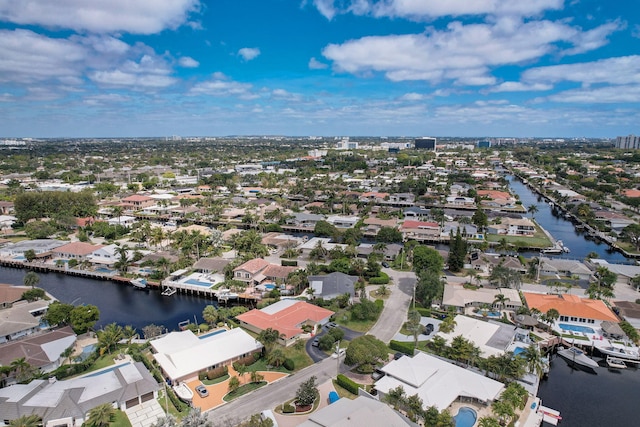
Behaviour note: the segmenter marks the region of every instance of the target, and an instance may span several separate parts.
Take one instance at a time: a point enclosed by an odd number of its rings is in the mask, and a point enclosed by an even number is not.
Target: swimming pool
[[[192,278],[191,278],[184,281],[185,284],[189,284],[199,286],[205,287],[209,287],[213,286],[213,283],[209,282],[202,282],[196,279]]]
[[[469,407],[461,407],[458,412],[454,417],[455,427],[472,427],[475,423],[477,418],[477,414],[475,410]]]
[[[198,336],[199,339],[204,339],[218,334],[223,333],[227,331],[226,329],[220,329],[222,330],[218,330],[202,335]]]
[[[517,347],[513,350],[513,354],[516,355],[517,355],[525,351],[526,350],[522,347]]]
[[[559,323],[558,325],[561,329],[569,331],[584,333],[589,334],[595,334],[595,330],[592,328],[586,326],[569,324],[563,323]]]

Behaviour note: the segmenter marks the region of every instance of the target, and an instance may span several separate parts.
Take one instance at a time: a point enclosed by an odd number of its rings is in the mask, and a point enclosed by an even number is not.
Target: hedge
[[[393,350],[398,351],[410,356],[413,356],[415,347],[413,342],[404,342],[396,341],[392,340],[391,342],[390,340],[389,347]]]
[[[283,260],[285,259],[281,260],[281,266],[293,266],[297,267],[298,265],[298,261],[296,260]]]
[[[337,375],[337,381],[338,385],[339,385],[347,390],[352,393],[357,395],[358,393],[359,385],[349,378],[342,374]]]
[[[282,412],[286,414],[289,413],[294,413],[295,411],[295,407],[290,404],[286,403],[283,407]]]
[[[380,272],[378,276],[370,278],[368,281],[370,285],[379,285],[388,284],[390,280],[389,276],[385,273],[384,272]]]
[[[226,365],[224,366],[213,369],[207,371],[205,375],[208,380],[212,380],[223,376],[228,374],[228,368]]]
[[[289,358],[286,358],[283,364],[284,368],[290,371],[293,371],[295,368],[295,363],[293,359]]]
[[[167,395],[178,412],[182,412],[187,409],[188,409],[188,404],[187,406],[184,402],[177,398],[177,397],[174,393],[171,388],[167,387],[166,390]]]
[[[431,309],[427,308],[420,307],[416,307],[415,310],[419,312],[421,316],[426,317],[430,317],[431,315]]]
[[[374,302],[376,306],[377,306],[381,313],[384,305],[384,301],[380,299],[376,299]]]

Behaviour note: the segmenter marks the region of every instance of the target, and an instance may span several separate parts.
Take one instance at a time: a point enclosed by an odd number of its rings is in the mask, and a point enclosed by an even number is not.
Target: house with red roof
[[[95,245],[84,242],[72,242],[67,244],[60,246],[52,250],[52,254],[54,258],[67,259],[75,259],[80,262],[85,260],[91,254],[99,249],[103,247],[103,245]]]
[[[261,258],[255,258],[244,263],[237,267],[233,270],[234,274],[234,279],[240,281],[252,284],[258,279],[260,280],[256,283],[259,283],[265,278],[256,277],[271,264],[269,262]]]
[[[556,295],[543,294],[523,292],[526,304],[529,309],[535,308],[542,313],[546,313],[552,308],[558,311],[560,315],[558,321],[599,325],[603,321],[608,321],[618,323],[619,319],[603,301],[585,298],[570,294]]]
[[[121,202],[122,206],[128,209],[139,210],[156,204],[156,200],[151,197],[142,195],[135,194],[122,199]]]
[[[262,331],[270,328],[279,332],[281,336],[279,342],[286,346],[292,344],[304,334],[304,327],[311,327],[311,334],[317,333],[323,325],[327,323],[334,312],[330,310],[302,301],[294,300],[281,300],[260,310],[256,309],[251,310],[236,317],[242,327],[259,334]]]
[[[413,240],[429,240],[439,238],[440,234],[440,225],[435,222],[430,222],[410,220],[405,220],[403,224],[401,225],[400,230],[403,235],[404,240],[412,239]]]

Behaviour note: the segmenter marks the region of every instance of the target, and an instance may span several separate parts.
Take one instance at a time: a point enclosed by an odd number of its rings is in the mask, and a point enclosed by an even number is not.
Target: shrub
[[[336,327],[337,328],[332,328],[328,333],[327,335],[331,336],[334,340],[334,342],[343,339],[345,334],[343,329]]]
[[[350,392],[357,395],[359,387],[357,383],[354,382],[354,381],[342,374],[337,375],[337,381],[338,385],[339,385]]]
[[[385,273],[384,272],[380,272],[378,276],[370,278],[368,281],[370,285],[377,285],[388,284],[390,280],[389,276]]]
[[[284,266],[298,266],[298,261],[296,260],[283,260],[285,259],[281,260],[281,265]]]
[[[293,413],[295,412],[295,408],[291,404],[287,403],[283,405],[282,412],[287,414],[289,413]]]
[[[332,335],[328,334],[324,335],[319,339],[318,346],[320,350],[327,351],[331,349],[336,340]],[[339,328],[334,328],[337,329]]]
[[[213,379],[221,377],[228,374],[228,368],[227,366],[223,366],[213,369],[212,369],[206,372],[206,378],[209,380],[213,380]]]
[[[431,309],[427,308],[420,307],[416,307],[415,310],[419,312],[421,316],[426,317],[430,317],[431,315]]]
[[[396,341],[392,340],[391,342],[390,340],[389,347],[393,350],[398,351],[410,356],[413,356],[415,347],[413,342],[404,342]]]
[[[293,371],[295,368],[295,363],[293,359],[289,358],[286,358],[283,364],[284,368],[290,371]]]

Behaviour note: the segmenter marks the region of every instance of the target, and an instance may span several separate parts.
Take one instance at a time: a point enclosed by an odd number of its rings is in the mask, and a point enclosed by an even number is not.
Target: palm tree
[[[30,415],[24,415],[20,417],[9,422],[9,427],[37,427],[42,425],[41,417],[35,414]]]
[[[182,423],[182,427],[212,427],[213,425],[212,421],[211,421],[206,414],[202,414],[200,408],[192,408],[187,416],[183,418]]]
[[[267,362],[272,365],[277,367],[282,365],[285,361],[286,360],[286,356],[283,351],[280,348],[276,348],[267,354]]]
[[[418,341],[418,337],[422,331],[423,327],[420,323],[421,317],[420,313],[416,310],[410,310],[408,313],[408,320],[406,324],[406,329],[413,334],[414,340],[414,347],[417,347]]]
[[[122,330],[122,336],[127,340],[127,344],[130,345],[132,340],[138,335],[137,331],[134,327],[130,325],[126,325]]]
[[[113,216],[118,218],[118,225],[120,225],[121,217],[124,211],[124,209],[122,206],[118,205],[111,207],[111,212]]]
[[[244,375],[248,372],[248,369],[246,365],[238,363],[235,368],[236,372],[237,372],[239,377],[243,380],[244,379]]]
[[[255,383],[256,382],[260,382],[264,380],[264,376],[257,371],[255,370],[254,370],[250,372],[250,381]]]
[[[37,285],[39,284],[40,280],[40,278],[38,274],[32,271],[28,271],[25,275],[23,279],[23,285],[31,287],[32,289]]]
[[[272,351],[274,347],[281,335],[279,331],[271,328],[268,328],[262,331],[261,331],[259,335],[257,336],[257,340],[263,344],[265,348],[265,352],[268,354]]]
[[[500,422],[496,419],[492,417],[484,416],[479,419],[478,423],[478,427],[499,427],[501,426]]]
[[[493,403],[492,407],[492,411],[499,419],[505,423],[506,426],[509,422],[515,414],[514,410],[510,403],[500,400],[498,400]]]
[[[511,300],[503,294],[500,293],[495,296],[493,303],[494,307],[497,303],[497,307],[500,311],[501,310],[505,307],[507,301]]]
[[[524,359],[526,363],[527,368],[530,373],[534,373],[540,377],[541,377],[543,373],[544,367],[541,357],[540,351],[537,345],[530,345],[517,355]]]
[[[113,420],[115,416],[115,410],[111,403],[106,403],[95,407],[89,411],[89,416],[87,420],[87,424],[93,427],[108,427]]]
[[[560,315],[557,309],[551,308],[546,312],[544,316],[546,321],[548,324],[550,329],[554,322],[558,319]]]
[[[27,380],[32,376],[33,369],[29,362],[27,362],[25,357],[21,357],[12,361],[10,364],[12,371],[16,373],[16,378],[18,382],[22,382]]]
[[[101,330],[97,332],[98,342],[101,348],[105,350],[109,353],[111,353],[111,349],[122,339],[123,335],[123,328],[114,322],[107,325]]]
[[[119,257],[119,259],[116,263],[120,271],[124,274],[128,270],[129,262],[128,253],[130,248],[126,244],[121,246],[116,249],[116,252]]]
[[[535,213],[537,213],[539,211],[537,205],[531,205],[527,207],[527,212],[531,214],[532,218],[535,218]]]
[[[451,316],[447,316],[440,324],[439,327],[439,331],[443,332],[444,333],[449,333],[453,331],[457,325],[457,323],[454,316],[449,315]]]
[[[164,417],[160,418],[155,422],[157,423],[152,424],[152,427],[178,427],[176,420],[171,414],[168,414]]]
[[[228,383],[228,392],[231,393],[235,392],[240,386],[240,381],[238,377],[236,376],[232,376],[234,377],[231,377]]]

